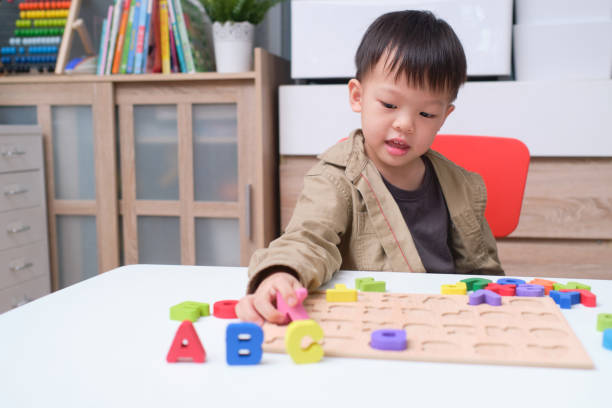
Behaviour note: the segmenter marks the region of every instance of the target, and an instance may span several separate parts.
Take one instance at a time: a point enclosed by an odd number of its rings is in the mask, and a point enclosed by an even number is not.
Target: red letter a
[[[173,363],[179,360],[191,360],[195,362],[203,363],[205,361],[206,353],[191,321],[186,320],[182,322],[177,331],[170,349],[167,356],[167,362]]]

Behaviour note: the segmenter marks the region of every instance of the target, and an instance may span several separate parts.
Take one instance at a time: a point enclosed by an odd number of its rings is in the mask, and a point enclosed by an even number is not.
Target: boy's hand
[[[282,324],[286,322],[286,316],[280,313],[275,306],[277,290],[283,297],[289,306],[295,306],[297,299],[295,291],[302,287],[301,283],[291,274],[283,272],[277,272],[269,276],[262,281],[254,293],[243,297],[236,306],[237,317],[244,321],[250,321],[260,325],[267,321],[278,324]]]

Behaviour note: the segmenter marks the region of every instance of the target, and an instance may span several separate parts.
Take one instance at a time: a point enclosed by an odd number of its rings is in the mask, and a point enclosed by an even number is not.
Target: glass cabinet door
[[[96,197],[96,190],[94,160],[94,143],[92,113],[91,106],[51,106],[51,112],[53,143],[53,162],[54,200],[93,201]],[[55,215],[59,288],[63,288],[79,281],[96,275],[98,271],[96,217],[80,215]]]
[[[165,201],[179,201],[178,155],[177,109],[176,105],[134,105],[133,116],[134,132],[136,200]],[[138,241],[138,263],[173,264],[181,264],[180,223],[178,216],[166,216],[138,215],[137,219]]]
[[[194,200],[198,202],[236,203],[239,199],[238,156],[237,106],[233,103],[223,104],[193,104],[192,109],[194,187]],[[206,218],[200,217],[195,219],[196,264],[203,265],[240,266],[240,224],[238,218]]]

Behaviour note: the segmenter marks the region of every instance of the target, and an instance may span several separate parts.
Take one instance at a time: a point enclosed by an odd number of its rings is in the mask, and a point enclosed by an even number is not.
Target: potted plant
[[[216,66],[218,72],[244,72],[252,69],[254,32],[254,27],[261,22],[270,8],[283,0],[199,0],[212,22]]]

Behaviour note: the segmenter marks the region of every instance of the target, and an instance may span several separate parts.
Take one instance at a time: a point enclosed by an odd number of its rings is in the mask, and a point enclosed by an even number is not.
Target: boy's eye
[[[396,109],[397,107],[398,106],[381,101],[381,103],[385,108],[390,109]]]
[[[420,112],[420,115],[426,118],[434,118],[435,116],[435,115],[427,113],[428,112]]]

